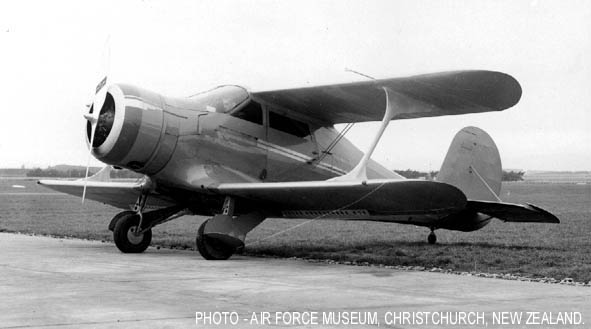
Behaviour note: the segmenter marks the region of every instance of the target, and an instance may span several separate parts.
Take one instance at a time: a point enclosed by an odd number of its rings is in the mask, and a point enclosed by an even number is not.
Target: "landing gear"
[[[181,206],[176,205],[144,213],[144,210],[148,195],[146,191],[142,190],[133,208],[133,211],[124,211],[116,215],[111,221],[109,225],[109,230],[113,231],[113,237],[116,245],[119,250],[124,253],[143,253],[151,243],[152,235],[151,228],[162,223],[187,214],[188,210]]]
[[[130,211],[124,211],[115,215],[110,222],[108,229],[113,232],[116,224],[119,219],[126,216],[131,216],[136,215],[136,212]]]
[[[196,239],[196,245],[198,250],[202,257],[208,260],[225,260],[229,258],[233,255],[236,250],[236,248],[232,246],[225,243],[219,239],[218,239],[204,235],[204,231],[206,224],[212,219],[208,219],[199,227]]]
[[[435,234],[433,229],[432,228],[430,235],[429,233],[428,238],[427,240],[429,244],[435,244],[437,240],[437,238]]]
[[[113,237],[116,245],[119,250],[124,253],[141,253],[145,251],[150,244],[152,236],[151,229],[140,231],[139,227],[140,223],[140,216],[133,212],[124,212],[117,215],[116,217],[120,217],[116,221],[113,230]]]
[[[263,221],[267,216],[260,212],[244,213],[234,217],[235,200],[231,197],[226,197],[220,214],[216,214],[214,217],[207,220],[199,227],[196,242],[197,249],[203,257],[208,260],[225,260],[231,257],[234,253],[243,251],[245,245],[245,240],[246,234]]]

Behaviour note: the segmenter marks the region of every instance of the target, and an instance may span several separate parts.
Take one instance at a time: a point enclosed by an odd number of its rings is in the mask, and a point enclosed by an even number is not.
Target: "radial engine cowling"
[[[163,168],[171,157],[177,143],[179,128],[179,119],[165,110],[166,106],[165,98],[158,94],[131,85],[115,84],[108,87],[104,104],[101,109],[92,146],[92,153],[100,161],[150,175],[155,174]],[[87,143],[90,143],[91,125],[87,122]],[[90,112],[95,111],[91,106]]]

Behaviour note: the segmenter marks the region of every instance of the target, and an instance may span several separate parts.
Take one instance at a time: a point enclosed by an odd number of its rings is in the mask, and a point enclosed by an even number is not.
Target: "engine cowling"
[[[126,168],[149,175],[155,174],[163,168],[171,157],[176,145],[179,133],[179,119],[167,112],[164,97],[156,93],[130,85],[119,84],[109,86],[98,120],[92,148],[93,155],[99,160],[108,164]],[[91,125],[87,122],[87,143],[90,144]],[[91,106],[90,111],[95,111]]]

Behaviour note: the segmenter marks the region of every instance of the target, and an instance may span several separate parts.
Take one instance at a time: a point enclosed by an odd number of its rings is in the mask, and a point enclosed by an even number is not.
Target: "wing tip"
[[[489,108],[498,111],[502,111],[510,108],[518,104],[522,96],[523,92],[522,86],[517,79],[508,73],[498,71],[478,70],[473,71],[466,71],[474,74],[471,76],[476,77],[476,80],[486,81],[488,88],[491,92],[487,94],[489,98],[487,102]]]
[[[505,78],[505,83],[507,95],[507,105],[508,105],[505,109],[515,106],[520,100],[522,96],[523,90],[521,85],[518,80],[514,77],[506,73],[502,73]]]

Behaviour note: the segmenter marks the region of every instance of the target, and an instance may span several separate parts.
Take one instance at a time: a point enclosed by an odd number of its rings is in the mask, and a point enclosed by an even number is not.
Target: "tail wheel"
[[[124,253],[141,253],[145,251],[150,244],[152,236],[151,228],[142,233],[137,233],[139,221],[139,216],[136,214],[125,214],[119,218],[115,224],[113,232],[113,237],[116,245],[119,250]]]
[[[437,238],[434,232],[433,231],[428,235],[428,239],[427,239],[429,244],[435,244],[437,240]]]
[[[225,260],[229,258],[233,255],[236,250],[234,247],[228,245],[217,239],[210,237],[204,236],[204,228],[208,221],[206,221],[199,227],[196,239],[196,245],[198,250],[202,257],[208,260]]]

